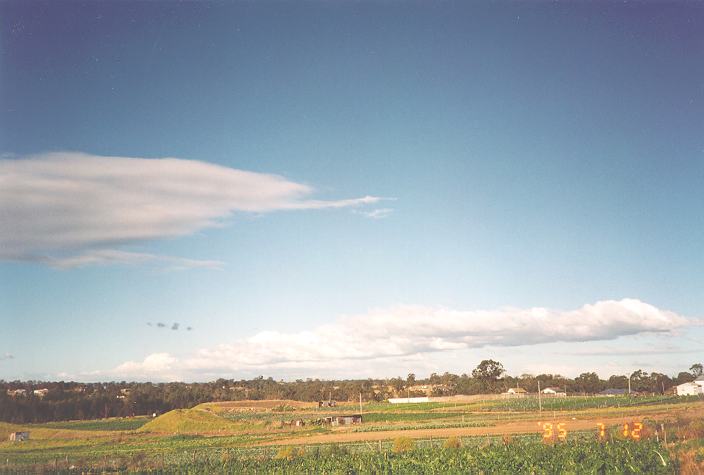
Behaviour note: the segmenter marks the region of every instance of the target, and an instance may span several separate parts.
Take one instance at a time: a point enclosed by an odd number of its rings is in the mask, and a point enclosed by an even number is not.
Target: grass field
[[[367,472],[402,473],[445,473],[473,471],[505,471],[549,473],[574,472],[637,473],[675,473],[689,467],[704,468],[704,401],[684,398],[590,398],[576,397],[543,401],[542,413],[527,399],[452,400],[432,403],[397,405],[378,403],[363,405],[364,422],[360,425],[334,427],[316,422],[327,415],[359,413],[359,404],[342,404],[335,408],[318,409],[316,405],[291,401],[260,401],[204,404],[188,410],[175,410],[154,419],[146,417],[17,425],[0,423],[0,472],[16,472],[76,469],[95,471],[137,471],[160,469],[198,472],[226,470],[296,472],[325,470],[329,473]],[[634,421],[644,425],[638,441],[622,434],[625,422],[632,432]],[[24,442],[7,441],[10,431],[29,430],[31,440]],[[403,451],[394,446],[400,439],[409,441]],[[604,437],[598,442],[599,422],[604,425]],[[546,427],[550,427],[554,437],[545,441]],[[306,422],[301,428],[289,423],[297,419]],[[562,424],[566,437],[558,437],[558,424]],[[452,447],[445,447],[448,439],[454,441]]]

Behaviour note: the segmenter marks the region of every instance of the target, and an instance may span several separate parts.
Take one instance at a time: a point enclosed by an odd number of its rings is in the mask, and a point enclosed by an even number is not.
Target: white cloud
[[[177,362],[176,358],[167,353],[156,353],[148,356],[141,362],[137,362],[129,361],[122,364],[117,367],[114,372],[117,374],[122,374],[131,375],[135,374],[150,375],[156,375],[161,376],[166,373],[172,371],[173,365]]]
[[[222,261],[208,260],[198,260],[175,257],[145,253],[141,253],[110,249],[98,249],[86,251],[80,254],[66,257],[46,257],[39,260],[44,263],[56,268],[63,269],[83,267],[91,265],[136,264],[142,264],[153,263],[159,265],[165,265],[174,270],[192,268],[222,269],[224,265]]]
[[[150,262],[162,260],[169,264],[187,267],[217,267],[219,263],[128,252],[113,248],[122,244],[188,235],[205,228],[221,226],[233,213],[354,207],[377,203],[380,198],[369,196],[352,199],[327,201],[310,198],[314,190],[309,186],[291,181],[281,176],[238,170],[204,162],[171,158],[155,159],[97,156],[72,152],[43,154],[19,159],[0,159],[0,259],[40,261],[59,267],[72,267],[92,264]]]
[[[232,343],[201,350],[182,358],[171,360],[167,371],[177,371],[182,379],[200,379],[198,375],[231,374],[235,372],[279,372],[297,368],[316,370],[335,368],[347,374],[361,363],[369,361],[391,361],[418,355],[490,347],[512,347],[557,342],[582,342],[614,339],[618,337],[648,333],[669,333],[690,324],[692,320],[635,299],[625,299],[618,301],[602,301],[570,311],[563,311],[540,308],[521,309],[509,308],[490,311],[461,311],[446,308],[408,305],[373,310],[363,315],[341,317],[332,323],[296,333],[266,331]],[[154,375],[159,371],[139,371],[152,365],[150,355],[143,363],[127,363],[116,369],[133,377],[143,374]]]
[[[364,210],[355,210],[355,213],[359,214],[371,219],[382,219],[388,217],[394,210],[391,208],[378,208],[371,210],[366,211]]]
[[[4,355],[0,355],[0,361],[6,360],[10,360],[14,359],[14,355],[13,355],[9,353],[5,353]]]

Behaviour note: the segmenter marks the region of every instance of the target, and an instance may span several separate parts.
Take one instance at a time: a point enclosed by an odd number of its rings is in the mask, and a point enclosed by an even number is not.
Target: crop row
[[[410,448],[399,453],[387,450],[359,452],[349,451],[340,446],[318,447],[304,449],[292,448],[267,455],[242,453],[235,449],[225,449],[203,453],[178,452],[158,457],[136,454],[132,458],[106,459],[106,464],[73,462],[76,469],[94,471],[101,470],[166,471],[173,470],[182,473],[206,473],[221,472],[244,473],[307,473],[350,474],[358,473],[403,474],[428,473],[432,474],[461,473],[618,473],[623,474],[648,473],[652,474],[671,473],[677,470],[676,462],[671,460],[667,451],[654,441],[635,442],[619,440],[612,442],[572,442],[550,445],[535,441],[515,441],[507,444],[492,442],[481,447],[441,448]],[[62,470],[60,464],[52,468]],[[35,467],[39,470],[53,467]],[[11,473],[12,467],[4,467]]]

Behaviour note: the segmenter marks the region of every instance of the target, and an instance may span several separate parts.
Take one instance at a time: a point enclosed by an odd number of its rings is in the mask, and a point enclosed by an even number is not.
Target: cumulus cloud
[[[62,152],[12,159],[0,159],[0,259],[37,261],[61,268],[77,267],[97,264],[159,262],[182,268],[198,267],[217,268],[222,264],[217,261],[203,261],[116,250],[114,246],[188,235],[206,228],[221,226],[233,213],[354,207],[377,203],[381,198],[371,196],[331,201],[312,199],[313,188],[276,175],[244,171],[199,161],[170,158],[154,159],[98,156],[73,152]]]
[[[342,370],[361,361],[398,359],[414,355],[488,347],[511,347],[556,342],[582,342],[614,339],[619,337],[648,333],[669,333],[690,324],[690,319],[635,299],[600,301],[569,312],[544,308],[509,308],[487,311],[467,311],[436,307],[409,305],[374,310],[362,315],[340,317],[334,322],[309,330],[293,333],[265,331],[235,342],[201,350],[180,359],[173,358],[166,368],[167,372],[180,371],[181,375],[213,374],[236,371],[267,371],[290,368],[324,368],[333,365]],[[152,368],[151,355],[143,362],[132,362],[117,369],[134,371],[133,376],[138,375],[143,365]]]
[[[156,353],[146,357],[142,362],[137,362],[129,361],[122,364],[115,369],[115,374],[125,374],[129,375],[138,374],[148,376],[157,376],[161,377],[166,373],[170,371],[177,359],[167,353]]]

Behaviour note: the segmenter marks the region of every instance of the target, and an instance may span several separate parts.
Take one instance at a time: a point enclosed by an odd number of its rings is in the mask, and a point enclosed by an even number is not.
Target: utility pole
[[[630,396],[631,392],[631,376],[629,373],[628,382],[628,393]]]
[[[538,379],[538,394],[539,408],[539,412],[542,412],[542,408],[541,393],[540,381]]]
[[[359,394],[359,401],[360,417],[361,419],[362,413],[362,400],[361,391]],[[360,420],[360,424],[361,423],[364,421]]]

